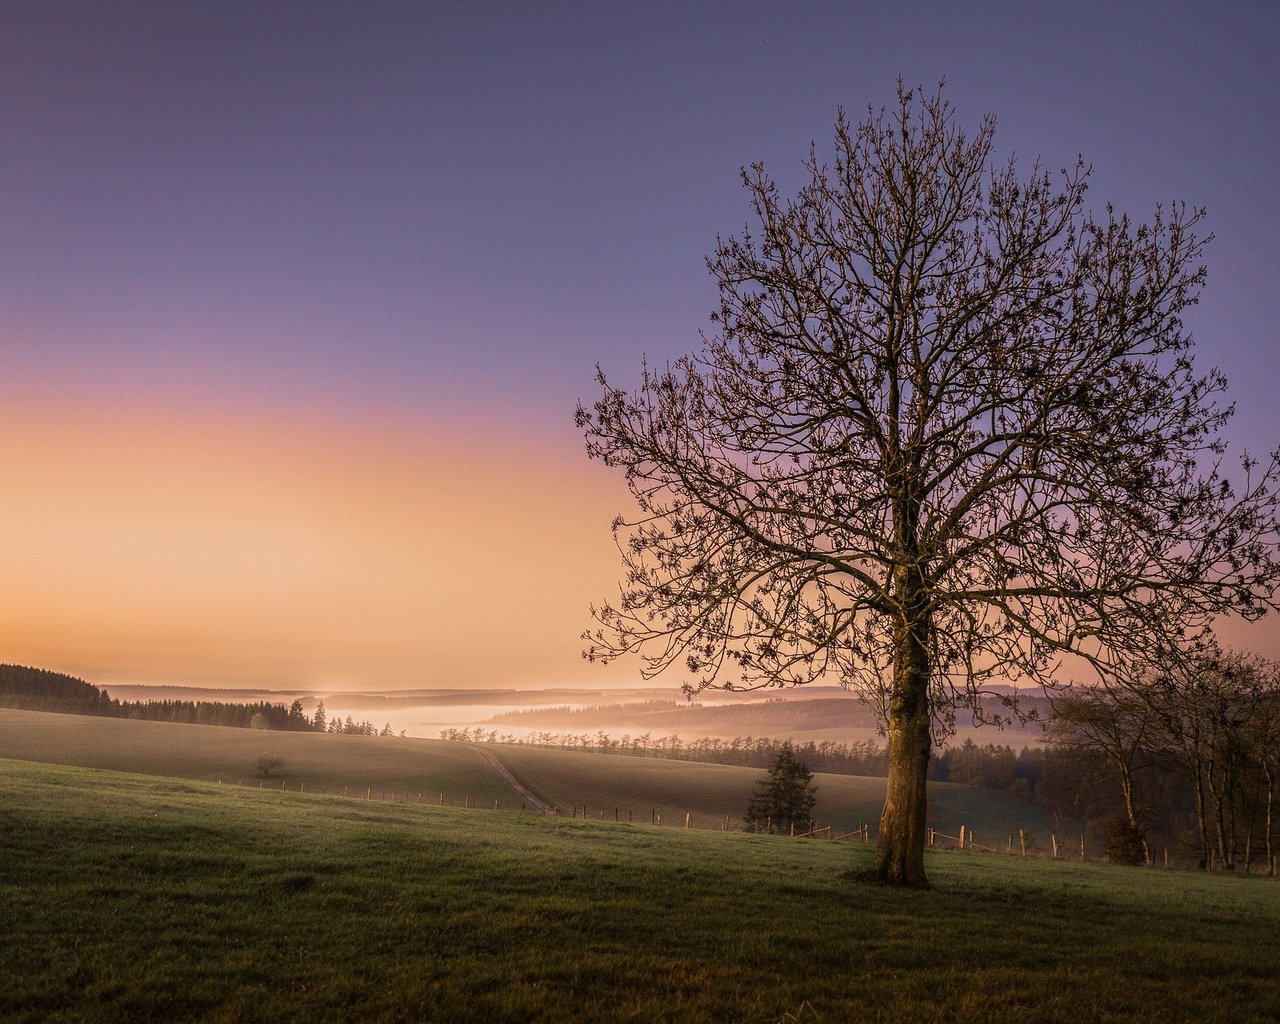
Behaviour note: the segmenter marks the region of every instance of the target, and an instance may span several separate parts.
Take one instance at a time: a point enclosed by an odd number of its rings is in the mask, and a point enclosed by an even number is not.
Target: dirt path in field
[[[519,782],[492,752],[482,749],[477,750],[490,766],[528,803],[543,814],[555,815],[554,809],[532,794],[524,785]]]

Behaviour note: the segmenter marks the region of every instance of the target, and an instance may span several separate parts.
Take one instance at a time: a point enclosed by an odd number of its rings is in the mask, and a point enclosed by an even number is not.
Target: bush
[[[263,753],[257,758],[256,767],[257,771],[265,778],[269,777],[271,771],[281,768],[284,764],[283,758],[267,753]]]

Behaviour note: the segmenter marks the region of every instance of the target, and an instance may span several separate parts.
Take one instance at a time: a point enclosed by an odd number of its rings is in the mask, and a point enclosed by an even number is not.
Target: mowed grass
[[[1273,1021],[1280,1002],[1280,886],[1274,882],[938,851],[927,857],[934,892],[902,892],[842,879],[845,869],[866,867],[870,851],[844,844],[329,798],[0,760],[0,1018],[9,1021],[348,1021],[946,1021],[1008,1019],[1036,1021]]]
[[[334,794],[371,795],[375,799],[437,802],[443,793],[447,804],[519,809],[522,799],[495,773],[472,745],[420,738],[335,736],[122,720],[0,709],[0,756],[163,776]],[[686,814],[693,828],[739,827],[748,801],[766,772],[758,769],[499,744],[486,746],[533,792],[567,816],[576,815],[648,823],[661,814],[663,825],[683,826]],[[1051,817],[1042,809],[999,792],[933,783],[929,824],[951,836],[963,825],[976,832],[978,843],[1002,847],[1020,827],[1028,831],[1042,850],[1048,848]],[[842,835],[867,824],[875,833],[885,792],[883,779],[821,774],[816,777],[816,818]],[[255,760],[264,751],[283,757],[285,765],[264,783],[255,773]]]

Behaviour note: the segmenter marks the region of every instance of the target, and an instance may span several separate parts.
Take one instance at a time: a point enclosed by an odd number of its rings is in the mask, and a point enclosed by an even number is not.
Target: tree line
[[[481,726],[466,728],[445,728],[440,734],[442,739],[465,742],[511,743],[628,756],[684,760],[750,767],[768,767],[774,763],[784,747],[788,747],[813,770],[837,774],[884,776],[887,770],[884,748],[873,741],[838,743],[827,741],[802,744],[766,737],[702,737],[685,740],[678,735],[655,735],[651,732],[615,737],[602,730],[593,733],[534,731],[522,737]]]
[[[166,699],[162,700],[130,701],[112,698],[108,692],[73,676],[37,668],[6,664],[0,666],[0,707],[103,717],[285,731],[306,731],[334,734],[384,736],[392,735],[389,723],[380,730],[372,722],[328,717],[323,701],[319,702],[314,713],[307,716],[301,700],[295,699],[290,706],[264,701],[247,703]]]

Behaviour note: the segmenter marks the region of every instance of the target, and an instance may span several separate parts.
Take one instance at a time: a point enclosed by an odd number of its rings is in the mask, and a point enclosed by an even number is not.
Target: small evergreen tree
[[[784,745],[768,772],[768,778],[760,782],[758,790],[749,803],[745,820],[746,826],[754,832],[792,833],[808,833],[813,827],[812,813],[815,797],[812,787],[812,774],[804,763],[797,760],[789,743]]]

